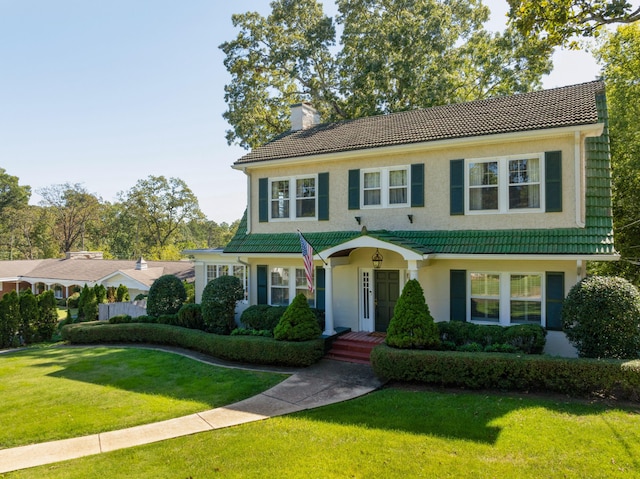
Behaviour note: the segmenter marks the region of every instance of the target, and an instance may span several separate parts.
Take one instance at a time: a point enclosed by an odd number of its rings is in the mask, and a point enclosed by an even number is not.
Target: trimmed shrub
[[[89,286],[85,283],[79,294],[77,306],[78,310],[77,317],[77,321],[82,321],[84,318],[84,307],[86,303],[87,299],[89,295]]]
[[[39,314],[38,321],[35,327],[38,338],[42,341],[50,341],[57,327],[58,321],[57,305],[53,291],[49,290],[44,292],[38,296],[38,302]]]
[[[316,338],[322,334],[322,332],[318,323],[316,316],[308,305],[307,299],[304,294],[298,294],[287,308],[281,318],[273,333],[276,340],[285,341],[306,341]]]
[[[70,308],[78,308],[78,301],[80,296],[80,292],[75,292],[67,298],[67,307]]]
[[[182,326],[180,323],[179,319],[177,314],[163,314],[157,318],[157,323],[162,324],[164,324],[176,326]]]
[[[109,318],[108,322],[111,324],[119,324],[130,323],[132,322],[132,318],[131,316],[126,314],[121,314],[123,315],[116,315]]]
[[[423,290],[418,280],[412,279],[406,283],[394,309],[394,313],[387,330],[386,343],[390,346],[400,348],[416,348],[420,349],[437,347],[440,343],[438,331],[425,300]]]
[[[259,304],[250,306],[241,313],[240,321],[247,329],[262,330],[268,330],[273,331],[277,325],[280,319],[286,310],[286,307],[266,305],[267,304]]]
[[[36,328],[39,323],[40,313],[38,306],[38,298],[28,289],[19,293],[20,316],[21,320],[19,330],[19,334],[22,339],[22,342],[29,344],[39,339]]]
[[[231,336],[252,336],[269,337],[273,337],[272,331],[268,330],[260,330],[240,328],[236,328],[231,332]]]
[[[82,308],[82,316],[84,321],[93,321],[97,319],[98,315],[98,303],[95,292],[94,288],[88,288],[84,300]]]
[[[182,306],[178,312],[179,325],[186,328],[192,329],[205,330],[206,328],[202,315],[200,304],[191,303],[187,303]]]
[[[150,288],[147,303],[147,314],[151,316],[159,317],[163,315],[167,315],[176,314],[184,303],[186,299],[186,293],[182,281],[174,275],[168,274],[156,279]]]
[[[442,343],[440,350],[500,352],[518,352],[528,354],[542,354],[546,341],[546,330],[538,325],[515,325],[506,327],[495,325],[480,325],[466,322],[453,321],[449,322],[440,322],[436,323]],[[482,346],[479,348],[473,346],[469,347],[470,343]]]
[[[598,358],[638,358],[640,351],[640,292],[624,278],[591,276],[581,281],[573,287],[564,301],[562,311],[563,327],[568,339],[576,348],[581,357]]]
[[[62,329],[63,339],[75,344],[118,343],[124,342],[157,344],[182,347],[225,360],[255,364],[307,367],[319,361],[324,356],[324,343],[322,339],[300,342],[285,342],[263,337],[251,336],[224,336],[173,326],[158,324],[143,324],[135,323],[114,325],[102,322],[67,325]]]
[[[134,299],[136,301],[143,300],[147,298],[147,295],[141,293],[137,295],[136,296]]]
[[[205,287],[202,295],[201,308],[203,319],[208,331],[217,334],[228,335],[232,330],[236,328],[235,317],[235,309],[237,301],[244,297],[244,292],[242,281],[237,277],[225,275],[217,278],[209,282]]]
[[[95,284],[93,288],[96,299],[97,304],[107,303],[107,290],[103,285],[99,284]]]
[[[117,289],[115,294],[115,298],[116,302],[126,302],[130,301],[130,295],[127,286],[120,284]]]
[[[17,347],[20,345],[18,334],[20,323],[20,306],[18,294],[14,291],[4,294],[0,302],[0,348]]]
[[[371,356],[372,368],[379,377],[391,380],[418,382],[441,387],[457,387],[473,389],[488,389],[549,392],[585,397],[604,397],[640,401],[640,360],[626,362],[619,360],[573,359],[528,355],[519,356],[493,353],[482,354],[436,351],[403,350],[381,345],[373,349]]]

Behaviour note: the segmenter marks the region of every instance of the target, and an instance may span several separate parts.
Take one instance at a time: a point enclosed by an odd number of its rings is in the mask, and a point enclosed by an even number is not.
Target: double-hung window
[[[470,320],[475,322],[500,324],[506,326],[512,324],[538,324],[543,325],[543,275],[539,273],[501,273],[471,272],[470,277]]]
[[[410,182],[409,173],[409,167],[405,166],[393,167],[361,170],[361,182],[362,186],[361,193],[361,203],[362,207],[382,207],[405,206],[409,205],[409,186]]]
[[[468,213],[501,213],[531,211],[538,212],[543,210],[543,184],[541,180],[544,176],[542,154],[530,154],[497,158],[466,160],[466,176],[467,192],[466,209]]]
[[[289,268],[275,267],[270,270],[271,305],[288,306],[290,301],[289,288]]]
[[[316,189],[317,179],[314,175],[310,177],[279,178],[270,180],[270,215],[271,219],[288,219],[315,218],[317,214],[317,196]]]

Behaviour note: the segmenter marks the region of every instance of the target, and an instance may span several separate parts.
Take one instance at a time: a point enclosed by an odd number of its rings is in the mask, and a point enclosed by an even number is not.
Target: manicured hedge
[[[256,364],[294,366],[308,366],[320,360],[324,353],[324,344],[322,339],[300,342],[275,341],[274,339],[254,336],[223,336],[190,329],[162,324],[129,323],[125,324],[84,323],[65,326],[62,331],[63,339],[73,343],[84,344],[118,342],[147,343],[176,346],[204,353],[214,357],[226,360]]]
[[[386,379],[422,383],[445,387],[459,387],[473,389],[491,389],[538,392],[554,392],[575,396],[590,397],[597,396],[640,401],[640,360],[633,361],[554,358],[541,356],[486,353],[480,354],[457,352],[394,349],[381,344],[372,351],[371,362],[376,375]]]

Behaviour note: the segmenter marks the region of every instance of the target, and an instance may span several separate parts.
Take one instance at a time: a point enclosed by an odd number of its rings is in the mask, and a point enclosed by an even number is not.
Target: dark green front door
[[[375,331],[380,332],[386,332],[390,321],[393,316],[393,311],[399,295],[399,271],[387,270],[375,270]]]

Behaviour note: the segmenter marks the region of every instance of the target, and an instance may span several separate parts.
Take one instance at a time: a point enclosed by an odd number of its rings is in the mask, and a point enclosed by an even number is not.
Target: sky
[[[244,174],[231,168],[232,163],[246,153],[241,147],[228,145],[224,134],[230,127],[222,117],[225,110],[224,85],[230,81],[218,45],[237,36],[231,22],[231,14],[255,11],[267,16],[270,0],[108,0],[0,0],[0,167],[32,188],[31,204],[41,201],[37,189],[65,183],[79,184],[105,201],[115,202],[118,193],[126,191],[150,175],[181,178],[197,196],[200,208],[210,220],[229,223],[240,218],[246,206],[246,182]],[[589,53],[559,51],[554,56],[554,71],[543,79],[543,87],[548,88],[592,81],[600,70]],[[504,29],[507,0],[484,0],[493,13],[488,28],[495,30]],[[336,14],[335,5],[329,0],[325,4],[326,14]]]

